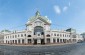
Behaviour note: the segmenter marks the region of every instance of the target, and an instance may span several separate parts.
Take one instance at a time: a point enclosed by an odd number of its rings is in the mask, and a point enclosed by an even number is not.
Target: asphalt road
[[[75,44],[71,44],[59,46],[10,46],[0,45],[0,55],[85,55],[85,43],[79,43]]]

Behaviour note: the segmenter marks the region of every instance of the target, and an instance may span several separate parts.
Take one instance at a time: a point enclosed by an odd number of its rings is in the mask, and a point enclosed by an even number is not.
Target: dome
[[[27,23],[27,24],[34,20],[40,18],[38,19],[42,19],[42,20],[47,22],[50,23],[51,23],[51,19],[50,21],[47,16],[41,16],[39,11],[38,10],[35,14],[35,16],[33,16],[30,18],[29,19]]]

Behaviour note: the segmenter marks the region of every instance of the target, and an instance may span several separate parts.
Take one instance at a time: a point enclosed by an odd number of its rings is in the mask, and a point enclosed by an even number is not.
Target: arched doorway
[[[35,40],[34,38],[34,44],[44,44],[44,38],[41,37],[44,36],[44,32],[43,27],[39,26],[36,26],[34,29],[34,35],[38,36],[37,37]],[[39,37],[40,38],[38,38],[38,37]]]

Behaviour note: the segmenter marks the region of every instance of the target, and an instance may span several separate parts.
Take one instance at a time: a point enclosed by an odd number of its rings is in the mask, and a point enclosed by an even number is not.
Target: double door
[[[35,45],[40,44],[45,44],[45,43],[44,39],[39,39],[41,40],[35,39],[34,38],[34,43]]]

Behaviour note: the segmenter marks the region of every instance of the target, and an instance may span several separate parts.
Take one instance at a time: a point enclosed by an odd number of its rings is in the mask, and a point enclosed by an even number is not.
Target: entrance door
[[[15,40],[15,44],[17,44],[17,40]]]
[[[37,44],[37,39],[34,39],[34,44]]]
[[[45,43],[44,39],[41,39],[41,44],[45,44]]]
[[[59,39],[57,39],[57,43],[59,43]]]

